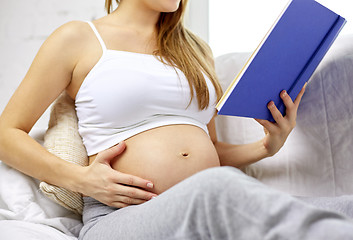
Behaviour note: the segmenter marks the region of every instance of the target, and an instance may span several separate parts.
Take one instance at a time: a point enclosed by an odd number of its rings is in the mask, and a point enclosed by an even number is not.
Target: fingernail
[[[154,199],[158,196],[152,196],[151,199]]]
[[[151,183],[147,183],[147,187],[149,188],[153,188],[155,186]]]
[[[274,106],[274,102],[272,101],[271,100],[268,104],[268,106],[269,108]]]
[[[282,97],[284,97],[288,94],[287,93],[284,89],[284,91],[282,91]]]

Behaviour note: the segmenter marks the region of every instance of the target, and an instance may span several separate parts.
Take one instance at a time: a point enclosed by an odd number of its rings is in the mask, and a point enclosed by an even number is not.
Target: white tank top
[[[78,120],[78,129],[89,156],[93,155],[135,135],[147,130],[162,126],[177,124],[187,124],[199,127],[207,133],[207,125],[215,113],[216,95],[212,82],[205,76],[210,95],[210,103],[208,108],[200,111],[195,97],[189,107],[190,95],[190,90],[188,82],[185,76],[180,70],[164,64],[152,55],[123,51],[111,50],[107,49],[101,37],[93,24],[88,22],[99,41],[103,50],[102,56],[85,78],[76,96],[75,103]]]

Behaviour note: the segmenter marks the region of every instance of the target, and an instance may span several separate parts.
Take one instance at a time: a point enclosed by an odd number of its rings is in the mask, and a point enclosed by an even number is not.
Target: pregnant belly
[[[126,140],[126,150],[112,162],[112,167],[121,172],[131,174],[154,182],[154,192],[159,194],[186,178],[200,171],[211,167],[215,167],[220,165],[217,153],[212,142],[207,134],[201,128],[190,125],[171,125],[157,128],[146,131]]]

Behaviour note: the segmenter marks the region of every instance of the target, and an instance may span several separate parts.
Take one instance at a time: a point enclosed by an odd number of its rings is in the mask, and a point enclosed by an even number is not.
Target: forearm
[[[26,174],[42,181],[74,191],[78,191],[79,189],[80,172],[82,172],[82,167],[65,161],[50,153],[43,147],[33,139],[25,132],[19,129],[5,128],[1,129],[0,144],[0,159],[10,166]]]
[[[215,146],[220,159],[221,166],[231,166],[239,168],[242,168],[247,166],[269,156],[268,152],[264,146],[263,141],[261,140],[256,142],[248,144],[234,145],[222,142],[215,142]]]

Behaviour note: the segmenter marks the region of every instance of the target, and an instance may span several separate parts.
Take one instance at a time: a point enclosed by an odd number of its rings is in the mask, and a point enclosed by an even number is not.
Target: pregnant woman
[[[293,102],[284,90],[280,93],[287,110],[283,117],[272,101],[267,106],[275,119],[274,123],[263,120],[256,120],[265,127],[266,136],[257,142],[245,145],[233,145],[217,141],[214,118],[215,114],[215,105],[221,96],[221,89],[215,74],[211,52],[207,45],[183,26],[182,20],[187,0],[121,0],[115,10],[110,13],[112,1],[106,0],[108,15],[92,22],[70,22],[57,29],[43,44],[23,81],[9,102],[0,119],[0,157],[7,164],[33,177],[84,194],[83,228],[79,239],[249,239],[286,238],[297,235],[299,239],[319,239],[323,236],[353,236],[352,222],[343,216],[311,207],[285,194],[274,191],[245,175],[237,169],[273,155],[282,147],[288,135],[295,126],[297,111],[304,89]],[[80,133],[89,156],[90,166],[83,167],[68,163],[51,154],[29,137],[28,132],[46,109],[65,90],[75,101]]]

